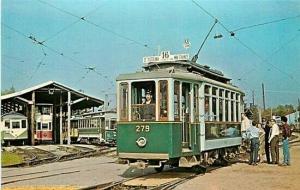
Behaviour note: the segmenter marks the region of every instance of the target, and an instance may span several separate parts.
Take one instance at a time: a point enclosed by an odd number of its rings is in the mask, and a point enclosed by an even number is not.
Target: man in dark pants
[[[265,132],[265,152],[268,165],[269,164],[271,164],[270,155],[270,145],[268,141],[269,141],[270,131],[270,122],[265,120],[263,117],[262,126]]]
[[[250,154],[249,165],[257,165],[258,152],[259,148],[259,130],[256,125],[256,123],[257,122],[253,121],[251,126],[246,130],[247,138],[250,139],[251,145],[251,150]]]
[[[269,141],[271,148],[272,165],[273,164],[279,164],[279,132],[280,134],[279,128],[274,119],[272,119],[271,122],[272,126],[269,139],[268,143]]]

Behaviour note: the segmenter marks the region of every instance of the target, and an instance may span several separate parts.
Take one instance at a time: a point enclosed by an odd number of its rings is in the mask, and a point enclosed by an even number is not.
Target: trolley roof
[[[224,76],[223,72],[210,68],[209,66],[203,65],[198,64],[189,60],[188,54],[182,54],[172,55],[168,52],[162,52],[161,55],[157,56],[144,57],[143,59],[145,65],[143,66],[144,70],[139,72],[127,74],[122,74],[117,77],[117,81],[130,80],[148,79],[163,78],[172,78],[183,79],[188,80],[201,81],[213,84],[243,93],[239,88],[235,86],[230,83],[231,79]]]

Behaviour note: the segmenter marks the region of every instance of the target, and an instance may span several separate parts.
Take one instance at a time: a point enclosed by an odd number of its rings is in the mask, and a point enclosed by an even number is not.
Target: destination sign
[[[171,56],[170,51],[162,51],[160,55],[158,56],[148,56],[143,58],[143,63],[147,64],[148,63],[154,62],[158,63],[159,62],[172,61],[189,60],[189,54],[176,54],[172,55]]]

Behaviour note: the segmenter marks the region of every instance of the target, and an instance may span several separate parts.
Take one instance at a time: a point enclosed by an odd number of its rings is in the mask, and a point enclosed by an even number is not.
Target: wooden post
[[[60,140],[60,144],[63,144],[63,136],[62,129],[63,125],[62,116],[62,105],[63,107],[62,103],[63,105],[62,100],[62,94],[60,94],[60,120],[59,129],[60,135],[59,136]]]
[[[32,94],[32,98],[31,113],[31,128],[30,126],[31,134],[31,145],[33,145],[34,147],[35,143],[34,133],[35,123],[35,91],[33,91]]]
[[[70,133],[70,129],[71,121],[70,122],[71,116],[71,93],[72,92],[68,91],[68,104],[67,102],[68,110],[68,119],[67,134],[67,139],[68,143],[66,144],[70,145],[71,143]]]
[[[265,112],[266,107],[265,109],[265,94],[264,83],[262,83],[262,88],[263,102],[263,109]]]
[[[58,139],[57,134],[56,115],[57,110],[56,107],[57,109],[56,105],[57,101],[56,103],[56,98],[54,101],[53,108],[52,123],[52,128],[53,138],[53,142],[56,144],[58,140],[56,139]]]

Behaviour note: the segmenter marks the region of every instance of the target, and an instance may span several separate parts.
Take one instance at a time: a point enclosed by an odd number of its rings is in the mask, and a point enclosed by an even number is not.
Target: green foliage
[[[10,94],[15,92],[15,88],[13,86],[9,89],[6,89],[1,91],[1,95],[5,95]]]
[[[273,117],[274,115],[278,116],[282,116],[287,115],[296,111],[294,107],[292,106],[294,105],[278,105],[277,107],[273,108],[269,108],[264,111],[263,110],[262,117],[268,118],[266,119],[270,119],[272,114]]]
[[[3,151],[1,154],[1,162],[2,166],[8,166],[17,164],[21,164],[23,161],[22,157],[15,153],[10,152],[6,151]]]

